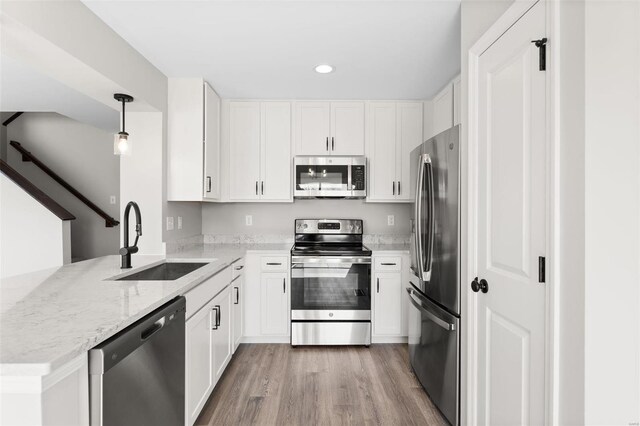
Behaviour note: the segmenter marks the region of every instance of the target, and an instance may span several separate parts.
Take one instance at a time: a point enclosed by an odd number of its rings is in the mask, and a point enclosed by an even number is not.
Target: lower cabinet
[[[261,289],[261,330],[263,335],[273,335],[286,336],[289,332],[289,319],[288,304],[289,292],[287,287],[288,275],[286,272],[269,272],[267,273],[262,273],[260,281]]]
[[[374,283],[373,293],[374,309],[373,334],[380,336],[397,336],[401,335],[402,329],[402,291],[401,272],[381,272],[374,274]]]
[[[218,380],[231,359],[232,351],[232,332],[231,285],[227,287],[191,317],[186,322],[186,411],[185,425],[193,425]]]

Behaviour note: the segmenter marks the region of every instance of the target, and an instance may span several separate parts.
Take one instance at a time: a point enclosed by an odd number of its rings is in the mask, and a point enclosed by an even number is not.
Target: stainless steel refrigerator
[[[460,254],[460,126],[455,126],[424,142],[411,153],[411,170],[412,192],[415,196],[412,211],[411,268],[411,285],[407,290],[410,303],[409,322],[409,348],[410,360],[415,374],[434,403],[451,424],[458,425],[460,420]]]

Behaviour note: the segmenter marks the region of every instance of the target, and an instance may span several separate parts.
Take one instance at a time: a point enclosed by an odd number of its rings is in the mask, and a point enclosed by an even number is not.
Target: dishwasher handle
[[[89,374],[103,374],[115,366],[137,349],[148,342],[151,337],[167,328],[177,325],[183,329],[185,325],[186,305],[186,300],[184,296],[180,296],[157,309],[141,319],[89,350]]]

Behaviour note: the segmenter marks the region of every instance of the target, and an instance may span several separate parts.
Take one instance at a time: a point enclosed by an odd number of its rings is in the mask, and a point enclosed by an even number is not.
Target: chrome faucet
[[[140,236],[142,235],[141,214],[138,205],[134,201],[130,201],[127,205],[124,212],[123,238],[124,246],[119,250],[122,260],[121,269],[126,269],[131,268],[131,254],[138,252],[137,244]],[[129,247],[129,214],[132,206],[133,207],[136,215],[136,237],[133,246]]]

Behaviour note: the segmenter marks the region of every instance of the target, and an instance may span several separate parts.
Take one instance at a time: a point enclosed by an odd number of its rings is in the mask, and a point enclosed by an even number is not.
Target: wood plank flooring
[[[202,411],[195,425],[341,425],[345,424],[390,425],[447,425],[446,421],[432,403],[415,377],[408,361],[407,345],[373,345],[369,348],[361,347],[301,347],[293,348],[287,344],[242,344],[239,348]]]

